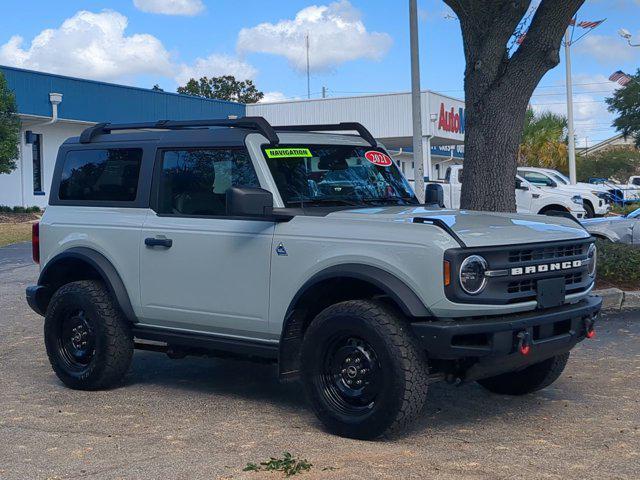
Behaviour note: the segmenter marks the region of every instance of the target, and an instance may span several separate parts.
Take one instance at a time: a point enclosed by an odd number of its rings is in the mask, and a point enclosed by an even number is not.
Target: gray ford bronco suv
[[[602,300],[591,295],[596,267],[596,249],[587,231],[567,218],[451,210],[421,204],[385,150],[360,123],[273,127],[261,117],[247,117],[233,120],[185,121],[114,125],[101,123],[66,141],[59,150],[47,209],[33,233],[34,258],[42,265],[37,285],[27,288],[27,301],[44,318],[45,345],[53,369],[62,382],[73,389],[93,390],[113,387],[127,374],[135,348],[165,352],[174,359],[187,355],[231,356],[278,363],[280,379],[300,379],[313,410],[330,431],[344,436],[367,439],[400,431],[422,410],[431,381],[477,381],[493,393],[521,395],[547,387],[561,375],[574,345],[591,335]]]

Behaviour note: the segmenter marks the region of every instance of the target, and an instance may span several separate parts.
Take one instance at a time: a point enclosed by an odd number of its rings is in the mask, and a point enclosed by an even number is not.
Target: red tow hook
[[[586,338],[590,339],[594,338],[596,334],[595,330],[594,325],[595,322],[591,319],[586,319],[585,322]]]
[[[522,331],[517,334],[518,342],[518,351],[524,356],[528,355],[531,351],[531,339],[528,331]]]

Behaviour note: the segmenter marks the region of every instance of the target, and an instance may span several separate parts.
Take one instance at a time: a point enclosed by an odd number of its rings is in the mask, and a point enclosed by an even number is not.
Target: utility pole
[[[309,100],[311,96],[310,91],[310,67],[309,46],[309,34],[308,32],[305,38],[306,44],[306,64],[307,80],[307,84],[308,98]]]
[[[574,121],[573,110],[572,75],[571,74],[571,58],[570,54],[571,40],[571,36],[570,27],[568,27],[565,34],[565,40],[564,44],[565,48],[566,72],[567,112],[568,124],[568,151],[569,157],[568,161],[569,165],[569,176],[571,184],[576,184],[576,166],[575,143]]]
[[[417,0],[409,0],[410,28],[410,47],[411,59],[412,113],[413,135],[414,182],[415,192],[418,199],[422,204],[425,200],[424,167],[424,160],[422,140],[421,88],[420,84],[418,26]]]
[[[322,89],[322,98],[324,99],[326,98],[326,94],[327,90],[325,86],[323,86]]]

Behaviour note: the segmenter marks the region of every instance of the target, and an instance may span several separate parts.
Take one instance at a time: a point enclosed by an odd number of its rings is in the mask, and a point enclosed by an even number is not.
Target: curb
[[[640,309],[640,291],[624,291],[617,288],[610,288],[606,289],[596,290],[593,293],[603,298],[603,303],[602,310],[611,311],[615,311],[635,309]]]

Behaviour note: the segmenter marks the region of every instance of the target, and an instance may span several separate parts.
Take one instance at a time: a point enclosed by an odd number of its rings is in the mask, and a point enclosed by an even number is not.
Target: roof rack
[[[80,134],[80,143],[91,143],[96,136],[110,133],[114,131],[131,130],[175,130],[210,127],[234,127],[254,130],[265,136],[271,144],[277,145],[280,140],[275,130],[308,132],[319,131],[355,131],[373,147],[377,147],[377,142],[373,136],[362,124],[355,122],[344,122],[336,124],[301,125],[281,126],[273,127],[264,117],[243,117],[236,119],[219,119],[179,121],[165,120],[160,121],[122,124],[100,123],[86,129]]]
[[[119,130],[146,130],[150,129],[177,130],[204,127],[232,127],[245,128],[255,130],[265,136],[271,144],[278,144],[279,140],[278,136],[273,127],[262,117],[243,117],[236,119],[219,119],[179,121],[163,120],[155,122],[148,122],[121,124],[100,123],[86,129],[80,134],[80,143],[90,143],[97,135],[110,133]]]
[[[369,131],[362,124],[355,122],[343,122],[338,124],[299,125],[279,126],[272,127],[274,130],[287,131],[306,131],[310,132],[317,131],[357,131],[359,135],[373,147],[377,147],[377,141]]]

